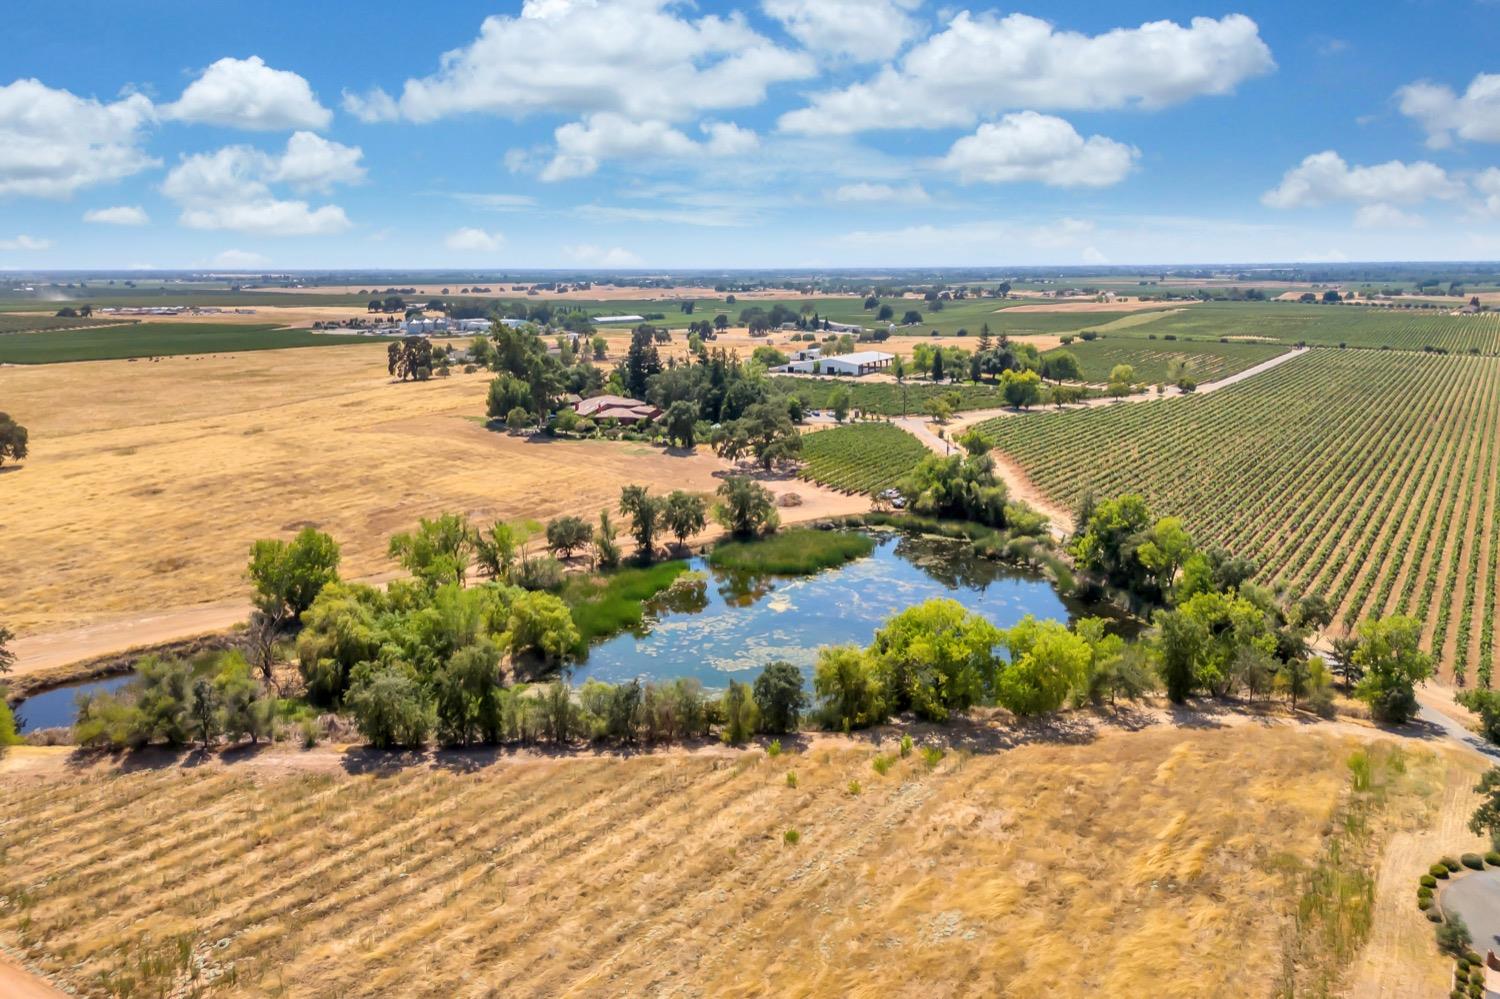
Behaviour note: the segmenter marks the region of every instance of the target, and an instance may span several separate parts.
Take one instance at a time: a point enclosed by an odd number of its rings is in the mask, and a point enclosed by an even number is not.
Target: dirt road
[[[43,979],[32,974],[10,960],[4,953],[0,953],[0,995],[8,999],[59,999],[67,994],[52,986]]]

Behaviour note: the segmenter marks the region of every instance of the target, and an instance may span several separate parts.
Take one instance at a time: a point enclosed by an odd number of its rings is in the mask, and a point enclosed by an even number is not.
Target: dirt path
[[[55,988],[43,979],[31,973],[0,952],[0,995],[8,999],[59,999],[67,994]]]

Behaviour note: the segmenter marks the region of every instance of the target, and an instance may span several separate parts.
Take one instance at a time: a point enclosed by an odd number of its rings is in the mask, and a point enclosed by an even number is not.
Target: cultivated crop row
[[[1369,615],[1403,612],[1423,620],[1427,639],[1458,679],[1488,681],[1493,667],[1500,526],[1500,449],[1494,440],[1500,421],[1500,359],[1398,352],[1319,350],[1212,394],[991,420],[980,428],[1022,465],[1036,484],[1058,502],[1071,504],[1090,488],[1099,497],[1139,491],[1159,514],[1179,514],[1201,540],[1258,559],[1261,581],[1299,593],[1321,592],[1339,610],[1334,624],[1347,629]]]
[[[808,433],[803,440],[803,467],[800,476],[841,491],[874,494],[893,487],[928,453],[926,448],[906,431],[887,423],[866,423]]]
[[[1352,305],[1305,305],[1294,303],[1213,303],[1192,306],[1152,321],[1117,331],[1119,335],[1208,339],[1250,337],[1289,343],[1305,342],[1312,345],[1357,348],[1403,350],[1438,349],[1452,353],[1500,354],[1500,313],[1466,315],[1440,310],[1411,310]],[[1454,311],[1463,303],[1455,301]]]

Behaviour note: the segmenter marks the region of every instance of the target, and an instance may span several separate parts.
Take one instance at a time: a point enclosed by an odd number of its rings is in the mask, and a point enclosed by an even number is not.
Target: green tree
[[[662,513],[663,527],[676,538],[678,547],[684,547],[688,538],[702,531],[706,525],[707,504],[703,496],[681,490],[675,490],[666,497]]]
[[[341,558],[340,548],[328,534],[307,526],[289,542],[273,539],[258,540],[252,545],[248,573],[257,593],[257,603],[267,616],[278,622],[285,613],[298,620],[325,586],[338,580],[337,568]]]
[[[721,700],[721,713],[724,719],[722,734],[723,741],[732,744],[741,744],[748,740],[758,728],[759,720],[757,705],[748,686],[731,680],[728,687]]]
[[[797,729],[801,713],[807,707],[807,696],[801,671],[790,662],[779,660],[767,665],[754,682],[754,696],[764,730],[773,733],[793,732]]]
[[[539,653],[549,665],[557,663],[581,642],[580,636],[566,604],[554,594],[539,592],[526,592],[516,596],[511,604],[507,624],[512,655],[519,655],[529,652]]]
[[[747,537],[774,531],[779,522],[773,495],[762,485],[744,477],[730,476],[716,489],[721,501],[716,507],[715,516],[736,537]]]
[[[519,408],[528,415],[532,400],[530,387],[524,380],[510,373],[501,373],[491,380],[487,396],[487,414],[491,420],[506,419],[512,411]]]
[[[1003,636],[986,618],[965,610],[961,604],[951,599],[931,599],[890,617],[877,632],[869,651],[880,667],[886,690],[890,691],[895,709],[911,708],[921,717],[937,721],[946,720],[951,712],[965,710],[986,700],[994,689],[997,661],[993,652]]]
[[[606,511],[601,511],[599,524],[595,531],[592,541],[597,566],[602,569],[613,569],[619,565],[621,558],[621,552],[616,540],[617,532]]]
[[[1472,815],[1469,822],[1469,828],[1474,835],[1488,834],[1493,847],[1500,849],[1500,768],[1491,767],[1480,778],[1473,791],[1482,797],[1481,802]]]
[[[1165,517],[1157,521],[1136,548],[1136,559],[1155,579],[1156,587],[1164,596],[1172,592],[1178,571],[1196,551],[1191,537],[1183,526],[1179,517]]]
[[[897,487],[913,511],[929,517],[965,519],[990,526],[1003,527],[1006,523],[1006,492],[1004,484],[995,475],[993,462],[989,455],[953,456],[926,455]]]
[[[455,513],[445,513],[434,519],[420,518],[418,531],[399,533],[391,537],[387,553],[417,579],[433,588],[448,582],[465,583],[469,562],[475,550],[476,532],[466,517]]]
[[[1359,644],[1352,657],[1364,676],[1355,689],[1355,696],[1369,703],[1372,716],[1378,721],[1401,724],[1415,716],[1418,709],[1414,686],[1430,677],[1433,671],[1432,657],[1420,649],[1421,624],[1413,618],[1402,616],[1366,619],[1358,628]]]
[[[851,405],[851,396],[847,387],[839,385],[832,390],[828,397],[828,406],[832,411],[835,419],[838,423],[842,423],[849,417]]]
[[[634,331],[621,374],[625,388],[631,397],[644,400],[647,392],[649,379],[663,370],[655,344],[651,327],[642,325]]]
[[[1006,370],[1001,374],[1002,393],[1007,403],[1015,409],[1026,409],[1041,401],[1042,395],[1041,377],[1037,372],[1029,370],[1022,371],[1014,370]]]
[[[677,444],[684,449],[693,449],[696,442],[696,427],[699,417],[698,405],[688,400],[682,399],[674,402],[669,406],[664,416],[664,424],[668,440]]]
[[[1082,380],[1081,368],[1078,358],[1073,352],[1062,349],[1056,349],[1043,355],[1043,375],[1052,381],[1059,382],[1066,380]]]
[[[221,661],[219,673],[214,680],[220,711],[220,727],[228,741],[235,742],[247,737],[253,744],[271,736],[275,720],[275,703],[263,695],[262,688],[252,675],[249,663],[239,653],[226,653]]]
[[[500,651],[487,640],[462,647],[440,668],[433,679],[435,715],[438,739],[445,745],[467,746],[477,741],[492,743],[500,741],[503,727],[502,701],[499,684]]]
[[[650,496],[646,486],[631,485],[622,488],[618,512],[631,518],[631,534],[637,544],[637,560],[648,563],[654,556],[655,540],[663,519],[664,503],[660,498]]]
[[[0,625],[0,676],[9,673],[13,669],[16,658],[14,652],[8,646],[14,635],[7,627]]]
[[[865,650],[853,645],[822,646],[818,649],[814,675],[814,692],[820,702],[825,721],[832,727],[848,730],[870,726],[884,721],[887,714],[885,687],[875,663]]]
[[[1113,367],[1110,373],[1107,385],[1107,390],[1111,396],[1118,399],[1134,391],[1135,383],[1135,375],[1133,367],[1128,364],[1118,364]]]
[[[376,666],[368,664],[357,669],[345,702],[354,719],[356,727],[370,745],[378,749],[398,747],[419,748],[424,744],[434,724],[433,710],[421,687],[408,670],[395,665]]]
[[[579,517],[570,515],[557,518],[548,524],[546,532],[548,546],[552,551],[560,553],[563,558],[569,558],[575,550],[588,544],[591,538],[591,530],[588,524]]]
[[[516,406],[509,411],[505,419],[507,429],[513,432],[521,432],[533,424],[532,414],[526,409],[520,406]]]
[[[1138,592],[1144,587],[1150,574],[1138,557],[1137,550],[1152,522],[1144,499],[1138,495],[1125,495],[1095,504],[1085,520],[1077,520],[1077,532],[1070,549],[1080,570],[1096,575],[1109,585],[1131,592]]]
[[[27,457],[29,438],[27,429],[16,422],[6,413],[0,411],[0,466],[7,460],[21,461]]]
[[[517,526],[497,521],[487,530],[475,536],[475,562],[482,574],[492,579],[503,580],[509,578],[512,569],[516,562],[521,546],[525,543],[528,532]]]
[[[1058,621],[1040,621],[1028,614],[1017,625],[1003,633],[1002,641],[1009,653],[1009,662],[1000,670],[995,693],[999,703],[1017,715],[1031,715],[1054,711],[1061,707],[1070,692],[1084,687],[1093,653],[1088,642]]]

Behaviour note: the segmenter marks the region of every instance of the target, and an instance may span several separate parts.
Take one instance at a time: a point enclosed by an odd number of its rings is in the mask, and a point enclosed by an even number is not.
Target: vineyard
[[[907,431],[886,423],[868,423],[845,426],[811,433],[804,436],[802,477],[842,491],[875,494],[895,486],[929,451]]]
[[[1145,496],[1156,513],[1180,515],[1198,539],[1259,560],[1262,581],[1300,593],[1321,593],[1339,610],[1334,624],[1349,628],[1365,617],[1400,612],[1423,620],[1425,637],[1456,679],[1490,683],[1494,660],[1500,520],[1500,465],[1495,429],[1500,423],[1500,359],[1406,353],[1320,350],[1213,394],[987,421],[980,428],[1025,469],[1037,486],[1057,501],[1071,505],[1089,488],[1100,498],[1135,491]]]
[[[1169,364],[1176,359],[1185,362],[1187,375],[1199,383],[1217,380],[1254,366],[1288,350],[1285,345],[1241,342],[1221,343],[1164,343],[1107,335],[1092,341],[1077,341],[1063,348],[1077,357],[1084,382],[1106,383],[1114,366],[1125,363],[1133,367],[1137,381],[1158,385],[1167,381]]]
[[[308,330],[287,330],[268,325],[221,323],[145,323],[134,325],[60,332],[24,332],[0,336],[0,363],[31,364],[233,352],[358,343],[377,344],[373,338],[348,335],[314,333]]]
[[[0,312],[0,335],[25,332],[36,332],[115,325],[119,325],[123,322],[117,319],[100,319],[69,317],[7,314]]]
[[[1500,314],[1450,315],[1438,310],[1402,310],[1350,305],[1318,305],[1291,303],[1208,303],[1127,328],[1130,336],[1186,339],[1263,338],[1285,343],[1305,342],[1311,345],[1372,349],[1419,350],[1430,347],[1452,353],[1500,354]]]

